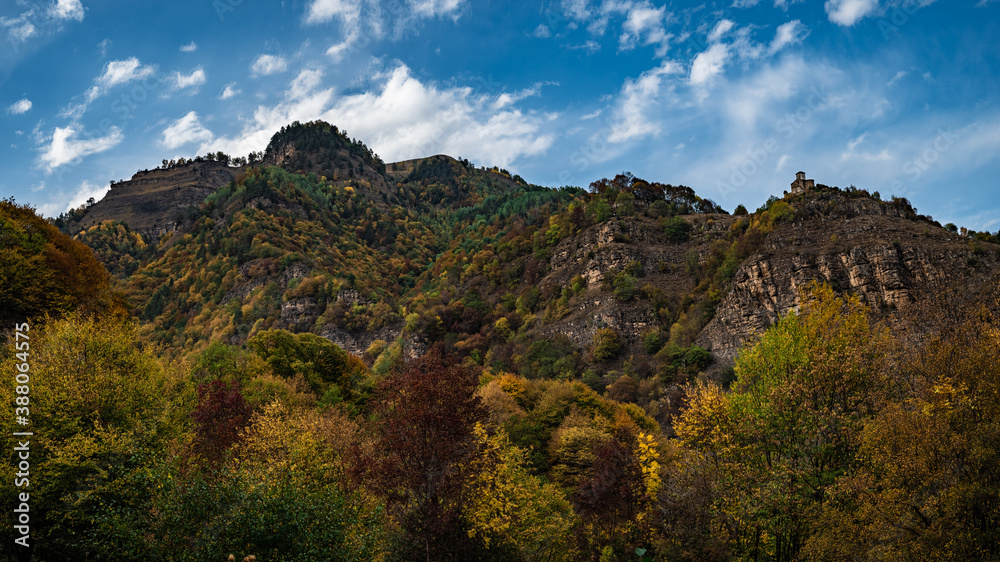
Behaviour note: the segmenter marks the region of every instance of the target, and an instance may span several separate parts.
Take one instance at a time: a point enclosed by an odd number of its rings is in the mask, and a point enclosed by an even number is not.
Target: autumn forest
[[[113,185],[108,197],[50,219],[11,199],[0,201],[0,396],[5,405],[0,491],[8,519],[29,492],[32,561],[219,560],[254,555],[258,561],[399,560],[998,560],[1000,549],[1000,234],[969,232],[918,213],[907,200],[860,189],[823,186],[729,213],[691,188],[620,174],[582,187],[541,188],[506,170],[444,156],[389,163],[333,125],[317,122],[283,127],[264,152],[236,158],[220,153],[164,165]],[[209,194],[181,207],[150,185],[176,186],[185,173]],[[19,485],[18,435],[30,430],[30,484]],[[3,525],[0,558],[22,560],[14,525]]]

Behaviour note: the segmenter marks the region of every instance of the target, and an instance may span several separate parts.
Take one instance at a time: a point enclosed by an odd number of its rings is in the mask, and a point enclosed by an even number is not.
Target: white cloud
[[[360,2],[349,0],[314,0],[308,9],[305,21],[309,24],[316,24],[329,22],[335,18],[340,18],[346,21],[357,22],[360,17]]]
[[[351,30],[342,42],[333,45],[327,49],[326,54],[335,62],[339,62],[351,47],[353,47],[358,40],[360,36],[356,28]]]
[[[549,28],[544,24],[540,24],[532,33],[533,36],[539,38],[547,38],[551,36],[551,32]]]
[[[308,24],[323,24],[334,21],[339,21],[342,33],[340,41],[327,48],[326,53],[334,62],[342,61],[348,51],[361,45],[366,45],[374,40],[381,40],[389,29],[393,38],[397,40],[413,29],[417,21],[447,16],[456,21],[460,16],[465,0],[407,0],[404,6],[397,2],[391,6],[385,6],[377,0],[311,0],[305,13],[304,22]]]
[[[254,76],[264,76],[283,72],[287,70],[288,65],[285,58],[278,56],[265,54],[258,57],[254,62],[251,67]]]
[[[908,71],[900,70],[887,82],[887,86],[892,87],[902,79],[908,75]]]
[[[789,154],[782,154],[779,158],[775,170],[777,172],[781,172],[785,167],[789,159]]]
[[[878,0],[827,0],[824,6],[830,21],[848,28],[875,10],[878,6]]]
[[[619,38],[620,49],[625,50],[632,49],[641,39],[645,45],[655,44],[659,46],[657,57],[665,55],[670,36],[666,32],[664,26],[666,15],[665,7],[654,8],[645,1],[643,4],[635,4],[627,8],[626,19],[622,27],[622,33]]]
[[[419,17],[432,18],[447,15],[453,15],[461,6],[464,0],[407,0],[414,14]]]
[[[676,62],[664,61],[657,67],[643,73],[636,80],[626,80],[621,91],[608,141],[616,143],[660,133],[660,120],[656,117],[649,115],[650,111],[659,104],[665,89],[665,82],[670,76],[681,73],[682,69]]]
[[[733,28],[734,24],[731,20],[723,19],[718,22],[708,36],[708,41],[713,43],[718,41],[728,32]]]
[[[243,154],[264,148],[275,131],[289,122],[322,119],[348,130],[352,136],[362,139],[387,161],[406,159],[441,153],[470,158],[507,167],[520,158],[544,153],[556,139],[554,134],[543,132],[542,126],[551,119],[550,115],[526,114],[508,105],[498,110],[493,108],[493,98],[475,93],[471,88],[457,87],[442,89],[432,84],[425,84],[412,76],[408,67],[400,65],[389,71],[375,76],[375,89],[336,98],[332,89],[322,89],[319,71],[303,71],[291,83],[282,102],[272,107],[259,106],[239,135],[214,139],[199,148],[198,153],[221,150],[233,154]]]
[[[535,83],[532,87],[511,93],[506,92],[499,94],[491,106],[495,111],[529,97],[538,96],[541,89],[542,83]]]
[[[219,99],[226,100],[236,96],[242,93],[241,90],[237,89],[235,81],[227,84],[221,94]]]
[[[554,135],[539,133],[543,118],[523,114],[519,110],[507,109],[494,113],[487,110],[468,87],[440,90],[432,85],[426,85],[411,76],[408,67],[401,65],[388,74],[381,92],[360,94],[343,98],[323,116],[329,121],[342,124],[359,138],[373,139],[368,143],[389,160],[443,153],[509,166],[520,157],[544,153],[554,141]]]
[[[8,112],[12,114],[19,115],[23,114],[31,110],[33,105],[31,101],[25,98],[16,102],[8,107]]]
[[[591,13],[588,7],[588,0],[562,0],[562,5],[565,13],[572,18],[576,20],[583,21],[587,20],[591,18]]]
[[[864,141],[868,134],[864,133],[858,137],[849,141],[847,145],[849,151],[853,151],[856,147]]]
[[[775,66],[771,65],[766,66],[753,73],[744,76],[738,81],[728,84],[726,89],[718,91],[716,99],[710,101],[705,111],[716,111],[728,119],[726,127],[735,137],[755,131],[762,122],[772,124],[780,118],[775,113],[777,108],[783,106],[805,85],[799,81],[802,76],[814,77],[807,65],[799,57],[788,57]]]
[[[124,60],[109,61],[105,66],[103,73],[95,80],[95,84],[103,90],[135,80],[146,78],[154,74],[156,70],[155,66],[147,65],[142,65],[136,57],[131,57]]]
[[[110,189],[110,184],[106,185],[94,185],[87,181],[83,181],[77,189],[75,193],[70,199],[66,209],[68,210],[84,204],[91,198],[99,202]]]
[[[124,136],[119,128],[113,126],[105,136],[89,139],[75,139],[80,132],[74,124],[68,127],[55,129],[47,147],[42,147],[40,160],[49,173],[59,167],[73,162],[86,156],[106,151],[117,145],[123,140]]]
[[[111,189],[111,184],[97,185],[84,180],[77,188],[69,193],[61,190],[49,196],[49,202],[38,206],[38,214],[44,217],[54,217],[85,204],[92,198],[96,201],[100,201]],[[43,188],[46,183],[42,182]]]
[[[589,54],[593,54],[601,50],[601,45],[596,41],[592,40],[588,40],[584,43],[579,45],[570,45],[569,48],[572,49],[577,49],[586,51]]]
[[[109,49],[112,43],[110,39],[106,38],[100,42],[97,46],[100,52],[101,58],[106,57]]]
[[[110,184],[100,185],[93,184],[88,181],[82,181],[75,191],[69,194],[61,191],[55,194],[50,198],[48,203],[39,206],[38,211],[43,216],[50,217],[54,217],[62,213],[78,207],[85,204],[88,200],[92,198],[96,201],[100,201],[110,189]]]
[[[113,87],[153,76],[156,72],[156,67],[152,65],[142,65],[136,57],[131,57],[127,59],[111,61],[105,64],[102,74],[94,79],[94,85],[86,91],[84,101],[80,103],[71,103],[60,112],[59,116],[75,120],[79,119],[86,111],[91,103]]]
[[[180,51],[189,53],[197,51],[197,44],[193,40],[188,44],[184,45],[180,47]]]
[[[868,163],[879,162],[886,162],[894,160],[893,156],[889,153],[888,149],[884,149],[877,153],[863,152],[855,152],[853,149],[853,141],[848,144],[849,150],[842,153],[840,158],[841,162],[851,161]]]
[[[193,142],[198,142],[202,143],[210,141],[214,138],[213,132],[203,127],[195,111],[191,111],[183,117],[174,122],[162,132],[162,136],[161,145],[168,149],[175,149],[186,144]]]
[[[16,44],[25,42],[37,33],[37,29],[29,19],[33,16],[33,9],[22,14],[17,18],[6,18],[0,17],[0,25],[7,29],[11,41]]]
[[[57,19],[83,21],[84,17],[84,8],[79,0],[57,0],[56,4],[50,9],[50,14]]]
[[[768,50],[769,54],[775,54],[785,47],[799,43],[804,40],[809,33],[808,29],[798,20],[792,20],[779,26],[771,43]]]
[[[724,44],[714,44],[707,50],[698,54],[693,60],[690,73],[690,83],[696,86],[700,86],[710,82],[714,77],[722,72],[724,65],[728,58],[729,52],[728,46]]]
[[[179,72],[171,73],[170,81],[175,89],[182,89],[204,85],[207,79],[206,74],[202,68],[200,66],[189,75],[184,75]]]
[[[289,99],[300,100],[308,96],[321,84],[323,75],[322,70],[316,69],[311,70],[304,70],[299,73],[290,85],[286,94]]]
[[[674,36],[666,32],[666,23],[671,17],[664,6],[656,7],[647,0],[638,1],[632,0],[607,0],[591,8],[587,0],[562,0],[561,5],[564,13],[570,21],[568,28],[573,29],[584,23],[591,34],[599,36],[604,34],[612,17],[623,17],[619,38],[619,50],[623,51],[630,50],[639,45],[656,45],[656,57],[665,57],[670,41]],[[588,41],[586,47],[594,42]]]

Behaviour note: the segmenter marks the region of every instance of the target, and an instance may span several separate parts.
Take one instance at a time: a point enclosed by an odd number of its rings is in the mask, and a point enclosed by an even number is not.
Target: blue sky
[[[868,0],[734,0],[710,3],[570,0],[512,3],[458,0],[343,0],[126,2],[117,0],[6,0],[0,7],[0,144],[0,196],[12,195],[51,216],[106,192],[108,184],[167,159],[221,150],[236,156],[263,149],[276,129],[294,120],[324,119],[341,127],[390,161],[444,153],[488,166],[501,165],[535,183],[551,186],[580,185],[626,170],[649,180],[688,185],[731,210],[741,202],[754,209],[770,195],[780,195],[800,168],[821,184],[858,187],[909,198],[923,214],[979,230],[1000,230],[1000,41],[1000,1]]]

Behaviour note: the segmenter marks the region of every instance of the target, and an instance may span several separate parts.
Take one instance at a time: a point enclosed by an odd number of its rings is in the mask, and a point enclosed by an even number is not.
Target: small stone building
[[[815,181],[812,179],[807,179],[804,171],[800,171],[796,173],[796,179],[791,184],[791,193],[792,195],[803,193],[815,187]]]

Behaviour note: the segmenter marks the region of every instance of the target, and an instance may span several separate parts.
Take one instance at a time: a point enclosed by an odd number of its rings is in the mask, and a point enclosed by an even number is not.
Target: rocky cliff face
[[[129,180],[115,184],[103,199],[89,208],[79,224],[71,226],[76,231],[83,230],[106,220],[115,220],[121,222],[150,239],[156,240],[162,234],[180,229],[184,226],[185,212],[192,207],[200,205],[209,194],[234,180],[242,169],[211,161],[189,163],[164,170],[160,169],[139,172]]]
[[[938,287],[964,280],[974,285],[983,283],[997,266],[997,248],[972,245],[969,240],[924,221],[913,220],[892,206],[870,199],[863,199],[840,202],[835,209],[824,209],[823,200],[807,200],[800,206],[794,223],[782,225],[772,233],[761,250],[741,264],[727,293],[719,304],[714,317],[695,341],[712,352],[717,360],[732,361],[741,349],[800,302],[800,291],[814,281],[829,283],[838,292],[855,294],[898,328],[907,324],[915,303]]]
[[[642,216],[614,219],[586,230],[577,237],[566,239],[556,247],[551,260],[551,272],[538,283],[541,287],[569,285],[576,275],[586,280],[588,290],[575,300],[571,311],[564,317],[549,325],[544,331],[549,335],[563,334],[579,346],[585,347],[590,344],[596,331],[602,328],[614,328],[628,345],[638,343],[645,332],[659,326],[649,299],[623,300],[607,289],[606,275],[614,275],[638,264],[643,273],[637,279],[638,288],[649,286],[671,297],[690,293],[696,288],[696,281],[687,268],[691,255],[697,263],[707,253],[712,242],[724,237],[735,218],[727,215],[691,215],[683,218],[692,226],[691,238],[685,242],[673,242],[667,239],[658,220]]]

